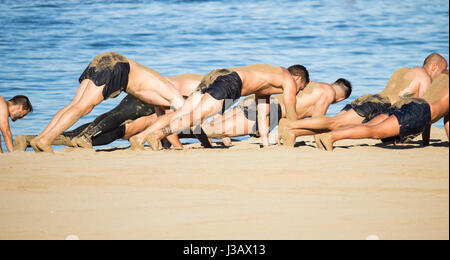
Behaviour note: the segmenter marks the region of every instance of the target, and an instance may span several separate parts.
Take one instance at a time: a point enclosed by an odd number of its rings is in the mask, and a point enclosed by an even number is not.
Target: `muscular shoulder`
[[[169,79],[182,81],[185,80],[196,80],[200,81],[203,77],[202,75],[198,74],[181,74],[173,77],[169,77]]]
[[[425,80],[429,80],[431,81],[430,77],[429,76],[425,70],[425,69],[421,67],[417,67],[410,70],[414,73],[414,75],[417,77]]]
[[[4,98],[0,96],[0,116],[1,120],[3,120],[9,116],[7,102]]]
[[[396,74],[401,74],[411,72],[414,70],[412,69],[407,67],[403,67],[403,68],[398,69],[393,73]]]
[[[289,73],[287,70],[282,68],[283,67],[266,64],[253,64],[255,65],[251,65],[242,67],[232,68],[232,70],[239,71],[249,71],[265,73],[274,74],[283,74],[285,70]]]
[[[423,68],[419,67],[418,68],[414,68],[413,71],[415,76],[415,80],[420,83],[419,87],[423,89],[425,89],[429,87],[431,85],[432,81],[431,77],[429,76]]]
[[[335,89],[328,84],[322,84],[318,89],[320,92],[320,97],[322,102],[331,104],[334,100],[336,95],[336,93]]]
[[[329,98],[334,96],[335,95],[335,91],[334,90],[330,85],[326,83],[314,82],[311,87],[313,88],[311,90],[312,94],[325,98]]]
[[[0,97],[0,110],[2,111],[7,109],[7,102],[1,95]]]

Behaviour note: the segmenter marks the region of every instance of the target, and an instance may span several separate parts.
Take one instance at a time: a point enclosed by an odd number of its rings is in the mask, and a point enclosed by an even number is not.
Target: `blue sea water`
[[[437,52],[449,59],[449,4],[447,0],[372,1],[356,0],[323,0],[319,1],[267,0],[246,1],[230,0],[155,1],[147,0],[120,1],[114,0],[79,1],[73,0],[42,1],[38,0],[0,0],[0,95],[8,99],[18,94],[28,95],[31,99],[36,111],[23,120],[13,123],[11,128],[14,136],[21,134],[37,134],[44,129],[55,113],[71,101],[78,87],[77,79],[92,58],[102,52],[113,51],[121,53],[167,76],[185,73],[197,73],[204,74],[217,67],[232,67],[260,63],[288,66],[301,63],[309,68],[312,80],[331,82],[341,77],[348,78],[354,84],[354,93],[350,99],[330,108],[329,115],[335,114],[344,106],[360,95],[379,92],[383,89],[390,76],[397,68],[420,66],[426,56],[432,52]],[[91,121],[98,115],[111,109],[120,102],[123,95],[116,99],[109,100],[100,105],[90,114],[78,122],[75,126]],[[123,140],[111,145],[128,145]]]

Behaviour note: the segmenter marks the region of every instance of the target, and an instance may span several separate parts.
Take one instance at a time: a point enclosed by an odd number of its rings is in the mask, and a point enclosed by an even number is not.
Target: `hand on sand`
[[[149,144],[153,151],[158,151],[162,149],[162,145],[160,140],[156,134],[150,134],[146,136],[145,141]]]
[[[144,141],[143,141],[137,137],[139,136],[134,136],[129,139],[130,145],[131,150],[136,151],[144,151]]]
[[[283,141],[283,145],[290,147],[294,147],[296,142],[296,139],[295,135],[290,132],[288,126],[289,125],[291,121],[290,121],[287,119],[281,119],[279,123],[278,134],[278,144],[280,144],[280,140],[281,140]]]
[[[231,147],[233,145],[232,142],[231,138],[227,137],[226,138],[222,138],[222,140],[223,144],[227,147]]]
[[[53,153],[53,149],[52,149],[51,145],[50,145],[42,140],[41,138],[37,137],[30,141],[30,144],[34,150],[34,151],[38,153],[42,152]]]
[[[334,150],[332,139],[331,141],[331,136],[329,133],[326,133],[318,135],[317,134],[316,143],[318,146],[318,148],[323,150],[330,151],[330,152]]]
[[[71,140],[73,147],[78,147],[86,149],[93,149],[92,141],[88,138],[83,136],[79,137],[76,137]]]

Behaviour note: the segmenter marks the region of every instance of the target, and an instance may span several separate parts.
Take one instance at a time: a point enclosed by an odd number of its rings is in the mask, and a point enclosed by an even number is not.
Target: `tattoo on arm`
[[[169,135],[173,134],[173,132],[170,127],[169,125],[168,127],[166,127],[161,130],[165,136],[169,136]]]

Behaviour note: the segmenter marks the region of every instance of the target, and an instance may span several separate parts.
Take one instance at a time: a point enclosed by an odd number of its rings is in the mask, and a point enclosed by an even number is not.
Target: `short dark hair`
[[[341,86],[344,89],[345,93],[345,99],[346,99],[351,96],[352,92],[352,86],[351,82],[343,78],[339,78],[334,84]]]
[[[424,65],[424,67],[431,64],[435,64],[439,66],[440,66],[445,62],[446,64],[446,62],[445,58],[440,55],[441,54],[435,53],[431,53],[424,61],[423,67]]]
[[[288,68],[289,73],[294,76],[298,76],[302,77],[302,81],[306,84],[305,85],[309,84],[310,81],[309,74],[308,70],[302,65],[293,65]]]
[[[28,97],[22,95],[18,95],[9,100],[15,105],[21,105],[23,109],[28,111],[31,112],[33,111],[33,108],[31,103]]]

